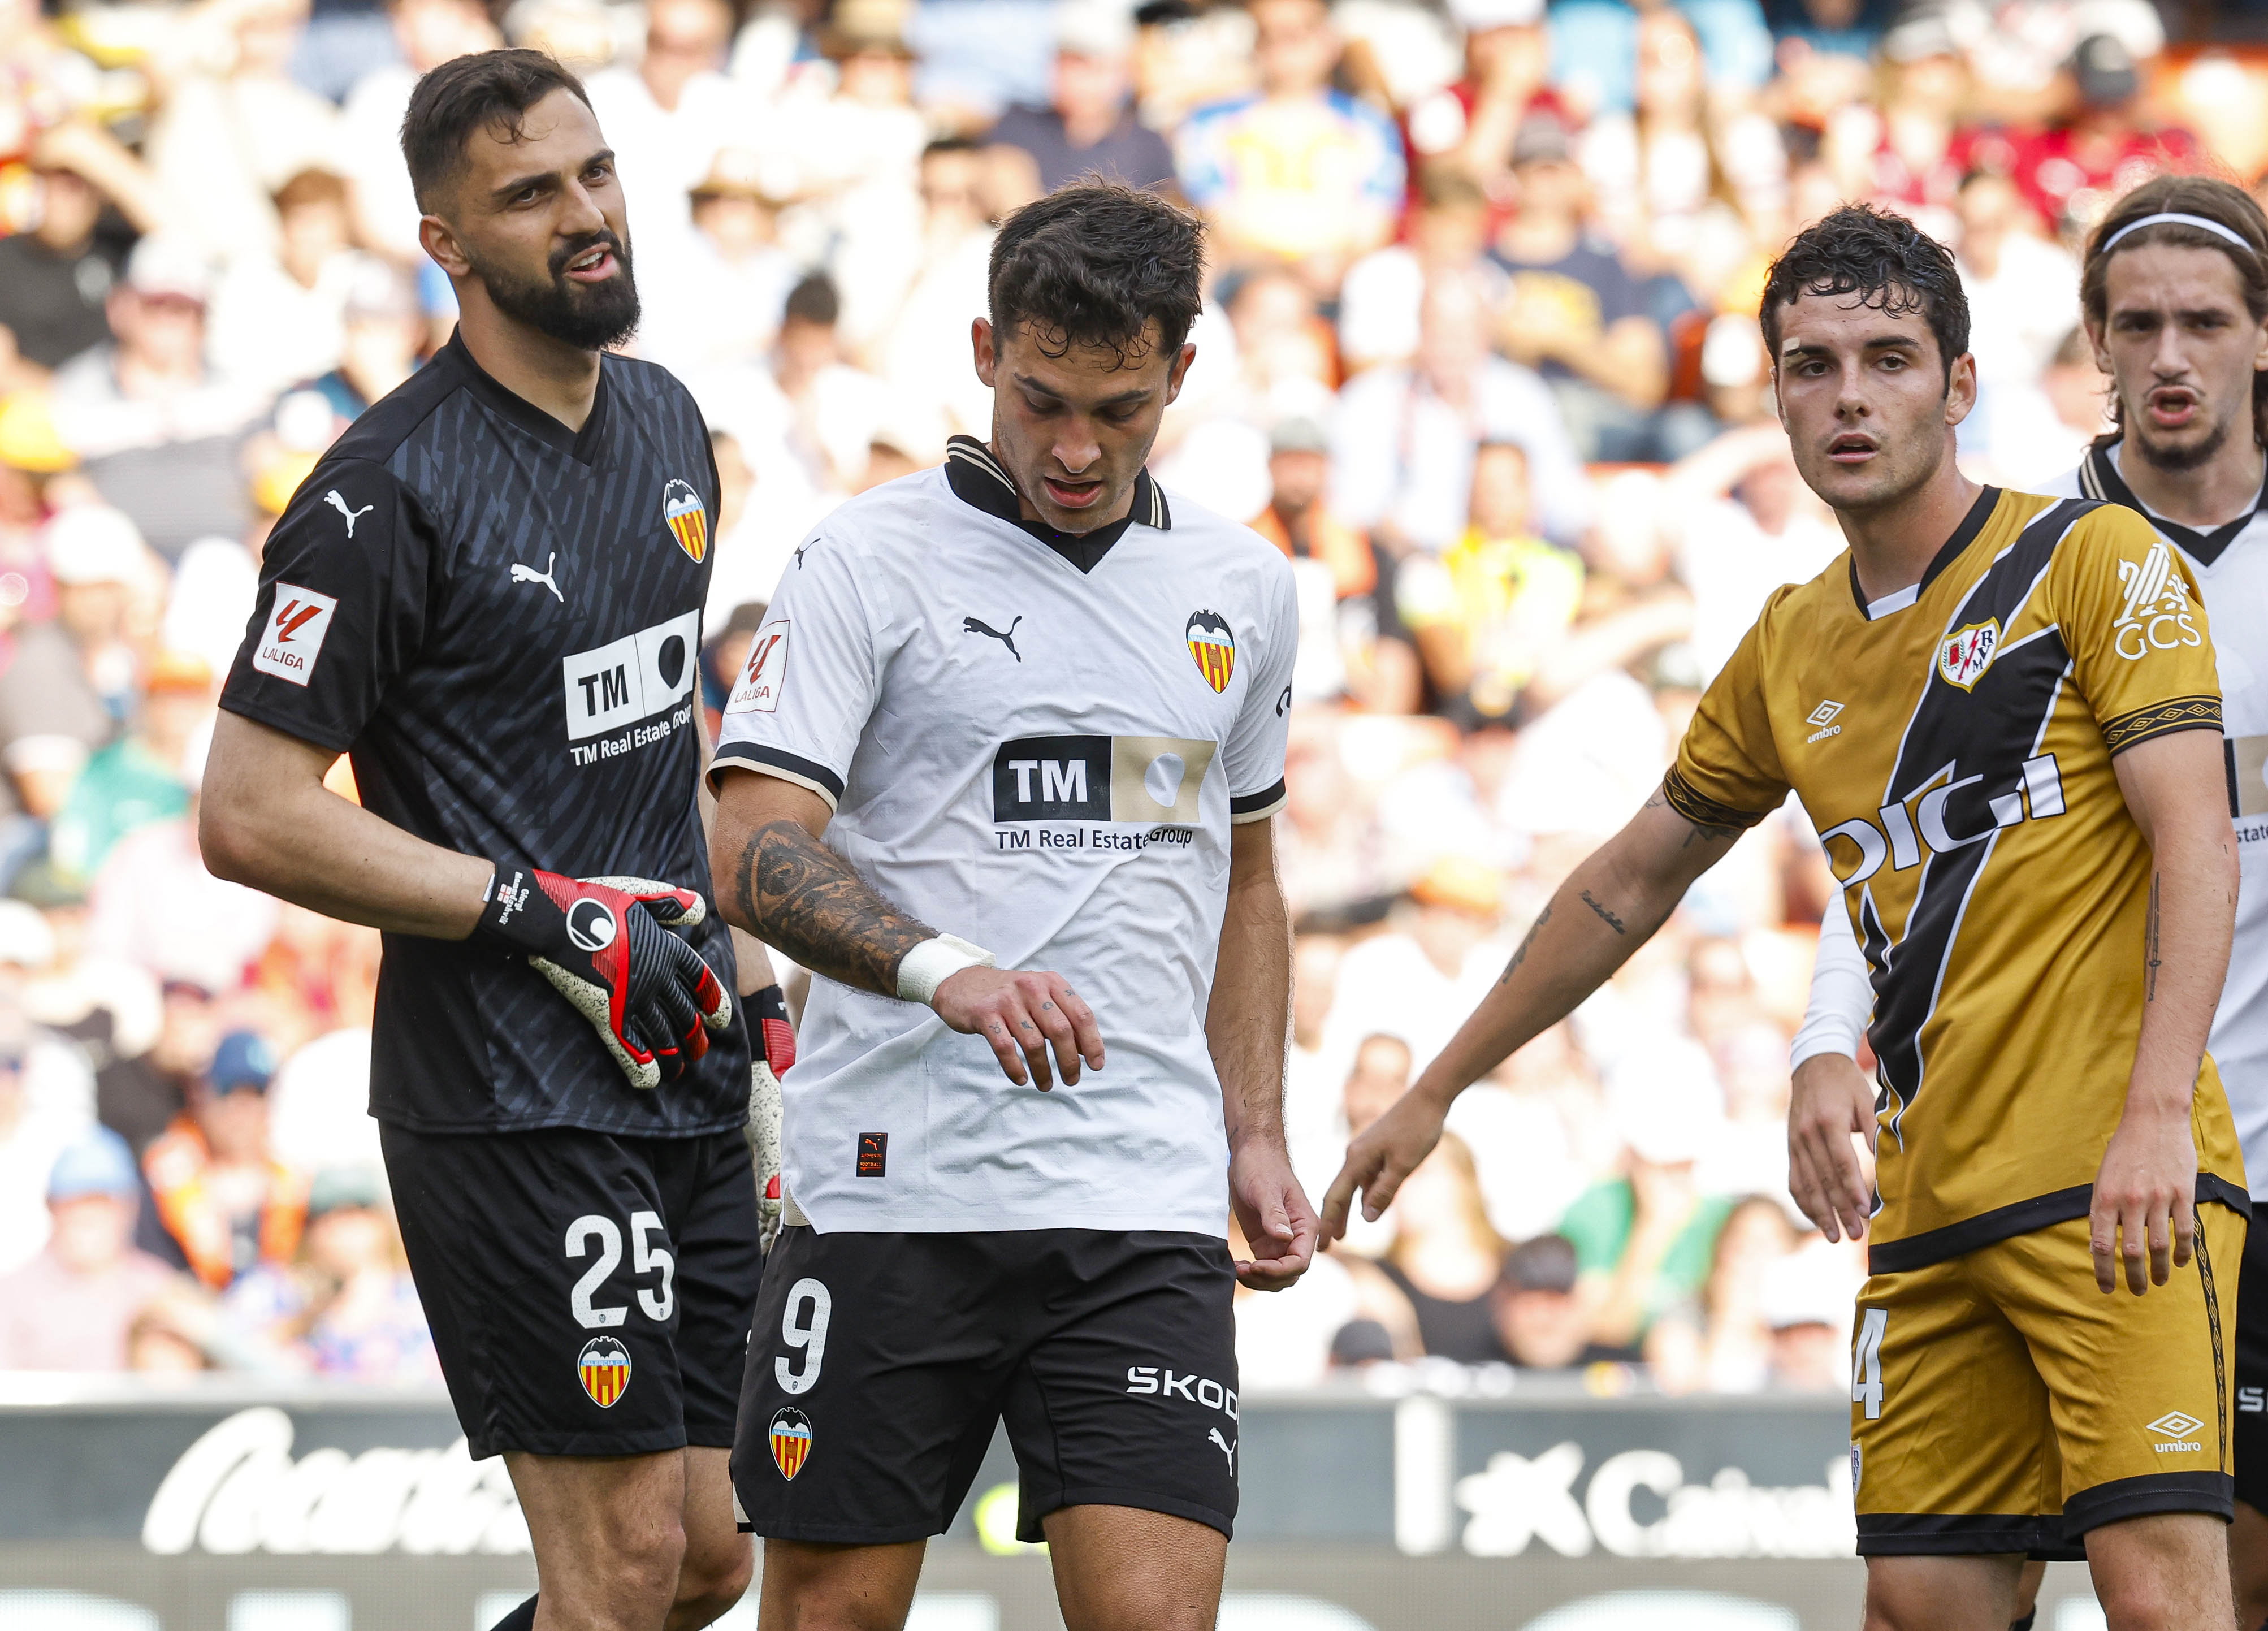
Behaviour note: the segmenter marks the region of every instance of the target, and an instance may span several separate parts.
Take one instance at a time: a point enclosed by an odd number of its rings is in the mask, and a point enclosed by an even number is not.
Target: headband
[[[2248,254],[2258,255],[2263,251],[2230,227],[2220,222],[2194,214],[2169,212],[2149,215],[2130,223],[2121,228],[2103,243],[2097,254],[2107,255],[2124,239],[2139,230],[2154,225],[2176,224],[2199,228],[2225,240]]]

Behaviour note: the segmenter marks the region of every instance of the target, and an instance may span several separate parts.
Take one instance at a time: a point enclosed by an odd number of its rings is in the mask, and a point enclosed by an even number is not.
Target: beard
[[[2219,454],[2226,444],[2236,422],[2235,413],[2221,419],[2205,435],[2191,444],[2168,446],[2150,441],[2146,421],[2141,415],[2122,415],[2132,446],[2154,469],[2167,474],[2185,473],[2203,467]],[[2249,412],[2250,405],[2248,398],[2243,410]]]
[[[544,277],[526,277],[467,254],[494,305],[506,315],[560,343],[586,351],[604,351],[621,344],[636,331],[641,315],[629,247],[610,231],[600,230],[552,253]],[[611,249],[620,267],[619,275],[595,284],[576,283],[564,276],[567,263],[601,244]]]

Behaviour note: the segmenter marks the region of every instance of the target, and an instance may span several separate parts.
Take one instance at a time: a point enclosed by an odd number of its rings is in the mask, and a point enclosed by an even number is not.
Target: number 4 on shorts
[[[1881,1413],[1883,1393],[1881,1363],[1881,1347],[1887,1323],[1886,1309],[1861,1309],[1862,1318],[1853,1354],[1852,1402],[1865,1404],[1867,1420],[1878,1419]]]

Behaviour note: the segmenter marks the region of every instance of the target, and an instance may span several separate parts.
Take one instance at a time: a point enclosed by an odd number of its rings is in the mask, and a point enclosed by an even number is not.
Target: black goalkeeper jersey
[[[698,649],[718,485],[704,424],[688,393],[662,368],[605,356],[593,414],[578,434],[499,385],[453,337],[430,364],[357,419],[302,485],[266,543],[256,612],[223,693],[223,707],[323,748],[349,752],[365,807],[423,839],[466,853],[576,876],[631,875],[709,893],[711,875],[698,813]],[[590,1024],[520,957],[473,944],[388,934],[379,979],[372,1074],[371,1112],[380,1120],[429,1133],[575,1127],[630,1135],[691,1136],[738,1126],[745,1113],[749,1052],[739,1019],[688,1074],[650,1093],[630,1088]],[[727,929],[714,913],[690,938],[730,990],[733,974]]]

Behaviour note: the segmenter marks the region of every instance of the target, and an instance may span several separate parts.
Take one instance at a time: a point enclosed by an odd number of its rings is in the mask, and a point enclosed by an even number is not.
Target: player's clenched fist
[[[1344,1237],[1353,1196],[1361,1192],[1365,1219],[1375,1221],[1391,1202],[1402,1182],[1429,1155],[1441,1137],[1447,1106],[1418,1087],[1414,1087],[1351,1143],[1342,1169],[1327,1192],[1322,1209],[1322,1238],[1326,1243]]]
[[[1104,1066],[1104,1049],[1093,1011],[1061,976],[1050,972],[1008,970],[980,966],[962,969],[939,984],[931,1005],[951,1029],[986,1039],[1010,1080],[1020,1086],[1030,1081],[1044,1092],[1051,1088],[1050,1048],[1066,1085],[1079,1081],[1081,1062],[1098,1071]]]

